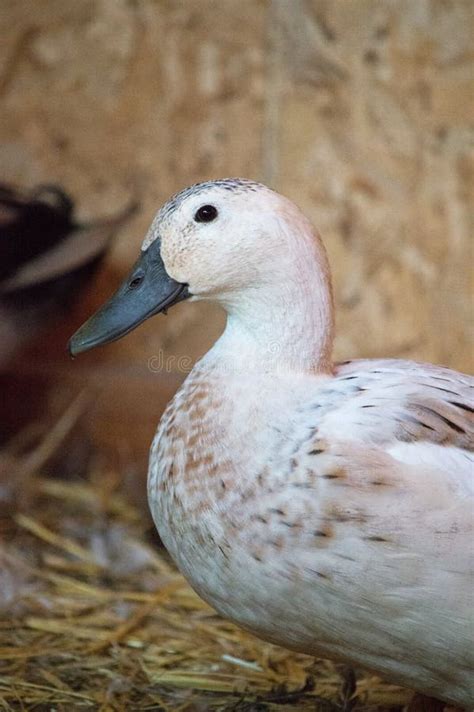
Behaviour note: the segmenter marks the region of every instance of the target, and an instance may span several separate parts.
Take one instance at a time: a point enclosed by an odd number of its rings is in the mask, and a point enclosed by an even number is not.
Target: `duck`
[[[160,536],[180,571],[199,595],[224,616],[258,637],[289,649],[374,671],[388,680],[450,705],[469,708],[474,704],[473,553],[474,378],[444,367],[400,359],[356,359],[337,364],[333,362],[334,310],[328,257],[318,232],[293,202],[257,181],[232,178],[201,182],[174,195],[157,213],[144,240],[138,260],[116,293],[70,338],[69,351],[74,356],[124,336],[148,318],[186,300],[215,302],[227,311],[226,329],[205,356],[198,361],[164,412],[151,447],[148,480],[149,507]]]
[[[0,182],[0,367],[8,364],[19,348],[27,344],[38,331],[68,314],[68,310],[94,276],[103,260],[117,231],[136,212],[137,204],[134,200],[115,216],[91,222],[81,222],[76,219],[74,202],[68,193],[59,185],[47,183],[28,189]]]

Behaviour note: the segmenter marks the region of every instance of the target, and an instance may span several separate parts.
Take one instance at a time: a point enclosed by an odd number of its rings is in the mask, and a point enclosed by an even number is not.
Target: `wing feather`
[[[333,434],[337,424],[342,422],[349,437],[360,439],[387,446],[400,442],[424,442],[455,447],[468,452],[474,452],[474,378],[448,369],[427,364],[397,360],[355,360],[337,366],[331,385],[334,407],[326,412],[323,426]]]

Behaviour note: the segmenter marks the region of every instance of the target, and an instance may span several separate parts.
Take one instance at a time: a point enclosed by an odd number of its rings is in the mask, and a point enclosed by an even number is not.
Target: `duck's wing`
[[[434,444],[456,448],[467,453],[474,451],[474,378],[448,369],[427,364],[398,360],[356,360],[337,365],[331,385],[336,397],[336,407],[326,413],[324,420],[326,429],[334,429],[338,423],[344,422],[346,437],[358,439],[387,447],[398,443],[411,444]]]
[[[298,448],[282,478],[281,495],[259,500],[259,517],[274,516],[281,524],[278,534],[286,528],[295,535],[291,555],[285,563],[289,575],[304,576],[318,606],[327,591],[328,599],[327,620],[333,625],[350,611],[351,625],[359,637],[346,647],[360,650],[363,664],[380,670],[381,658],[400,660],[412,654],[411,667],[419,666],[413,680],[441,696],[454,693],[460,699],[472,699],[472,634],[473,509],[472,500],[474,465],[474,379],[444,368],[398,360],[360,360],[336,366],[334,377],[322,382],[302,413],[302,426],[290,440]],[[303,545],[296,537],[306,535]],[[248,536],[259,540],[252,529]],[[411,673],[409,669],[404,680],[406,685]],[[337,632],[341,640],[346,630]]]

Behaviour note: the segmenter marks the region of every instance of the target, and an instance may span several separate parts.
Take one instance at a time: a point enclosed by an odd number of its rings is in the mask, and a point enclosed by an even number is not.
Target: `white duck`
[[[141,256],[122,288],[71,338],[72,355],[122,336],[148,317],[185,298],[217,302],[228,312],[227,326],[221,338],[192,371],[164,413],[150,454],[149,503],[161,538],[184,575],[200,595],[224,615],[263,638],[295,650],[345,661],[377,671],[391,680],[450,703],[466,706],[474,704],[474,668],[472,579],[473,379],[445,368],[401,360],[357,360],[335,366],[330,359],[334,330],[330,277],[325,250],[316,231],[293,203],[258,183],[234,178],[198,184],[174,196],[158,213],[143,244]]]

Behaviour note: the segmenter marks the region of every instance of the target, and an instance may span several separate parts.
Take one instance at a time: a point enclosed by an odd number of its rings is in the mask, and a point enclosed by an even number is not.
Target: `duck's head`
[[[223,179],[197,184],[175,195],[159,210],[143,243],[140,256],[128,276],[110,300],[79,329],[70,340],[70,353],[74,355],[120,338],[151,316],[164,311],[184,299],[217,301],[231,313],[263,300],[269,302],[276,291],[285,291],[285,284],[298,282],[304,264],[315,261],[326,270],[327,266],[324,250],[306,218],[292,202],[259,183],[240,179]]]

